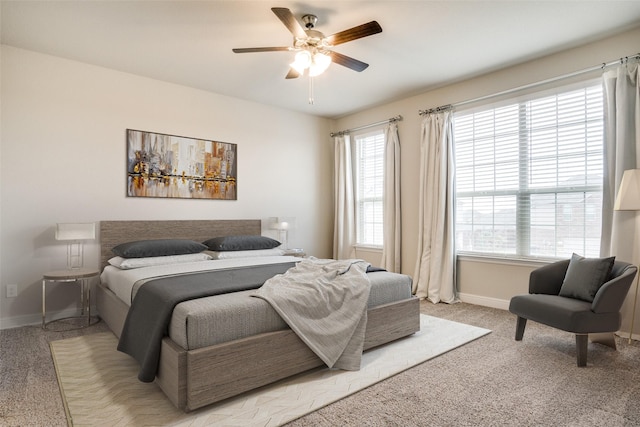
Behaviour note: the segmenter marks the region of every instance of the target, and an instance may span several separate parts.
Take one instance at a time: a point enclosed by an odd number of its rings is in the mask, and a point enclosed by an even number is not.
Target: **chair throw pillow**
[[[584,301],[593,302],[595,296],[600,287],[606,282],[611,273],[615,259],[615,257],[599,258],[586,258],[574,253],[571,259],[562,285],[559,294],[561,296],[579,299]]]

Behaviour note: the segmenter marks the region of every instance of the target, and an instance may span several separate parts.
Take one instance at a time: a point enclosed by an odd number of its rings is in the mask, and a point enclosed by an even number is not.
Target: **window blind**
[[[356,216],[357,244],[371,246],[383,246],[383,210],[384,158],[384,133],[382,129],[355,136],[356,148]]]
[[[598,256],[600,239],[603,167],[603,101],[601,84],[566,91],[466,113],[456,113],[454,117],[454,133],[456,164],[456,243],[458,251],[476,253],[524,257],[568,257],[574,252],[587,256]]]

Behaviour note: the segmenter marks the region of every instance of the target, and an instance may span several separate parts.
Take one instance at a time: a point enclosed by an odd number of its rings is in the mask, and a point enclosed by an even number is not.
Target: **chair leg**
[[[587,365],[587,354],[588,340],[589,334],[576,334],[576,339],[577,361],[577,367],[583,367]]]
[[[515,339],[516,341],[520,341],[522,340],[527,321],[527,319],[519,316],[517,318],[516,330]]]

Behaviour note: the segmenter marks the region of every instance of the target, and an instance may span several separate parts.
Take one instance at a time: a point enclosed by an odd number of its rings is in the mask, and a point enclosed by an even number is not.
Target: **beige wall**
[[[331,174],[333,150],[329,136],[329,120],[266,106],[24,50],[3,46],[1,53],[1,105],[2,119],[0,161],[0,328],[38,322],[41,304],[41,277],[44,272],[66,267],[66,246],[54,240],[53,228],[57,222],[96,222],[102,220],[144,219],[206,219],[295,217],[297,226],[289,245],[303,247],[309,254],[330,258],[332,245]],[[238,201],[132,198],[126,197],[125,132],[127,128],[228,142],[238,144]],[[47,301],[51,312],[75,310],[78,291],[73,285],[50,286],[51,296]],[[97,241],[86,246],[86,265],[98,267]],[[6,298],[6,284],[18,284],[18,298]]]
[[[399,124],[401,146],[402,224],[403,251],[402,272],[413,275],[417,256],[418,186],[417,181],[419,169],[420,118],[417,111],[469,100],[539,82],[585,69],[626,56],[636,54],[640,49],[640,28],[619,35],[516,66],[507,68],[449,86],[436,89],[378,106],[341,118],[335,122],[334,132],[380,121],[400,114],[404,118]],[[510,263],[464,258],[458,261],[458,289],[463,300],[496,307],[507,308],[509,299],[516,294],[526,292],[529,272],[538,264]],[[629,297],[625,305],[625,316],[623,320],[623,329],[628,329],[630,321]],[[600,70],[582,78],[598,78]],[[378,262],[380,258],[367,254],[371,262]],[[633,329],[640,332],[640,324]]]

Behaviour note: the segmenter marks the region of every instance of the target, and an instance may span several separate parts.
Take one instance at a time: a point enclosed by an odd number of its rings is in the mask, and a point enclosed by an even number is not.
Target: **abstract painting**
[[[237,144],[127,129],[127,196],[136,197],[209,199],[228,200],[237,200]]]

